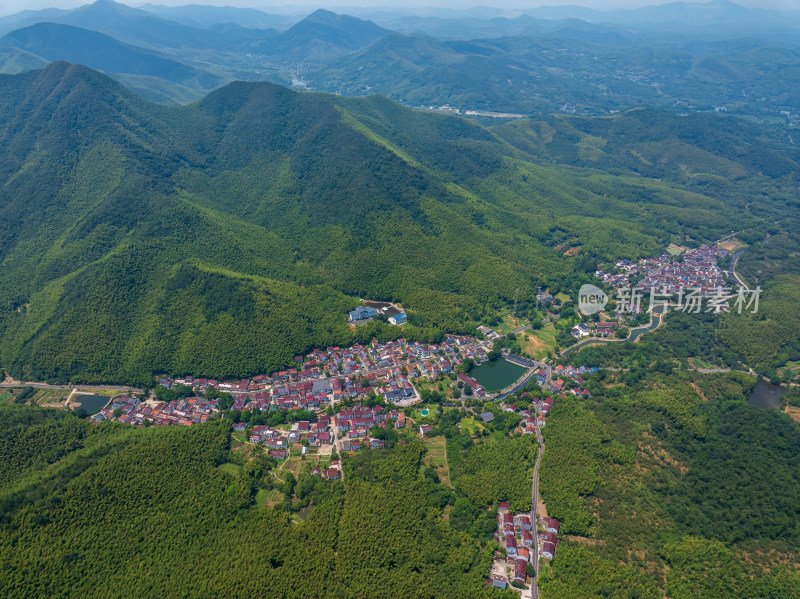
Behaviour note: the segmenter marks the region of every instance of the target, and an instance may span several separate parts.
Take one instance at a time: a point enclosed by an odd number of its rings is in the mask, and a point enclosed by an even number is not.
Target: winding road
[[[543,438],[537,420],[534,425],[537,439],[539,447],[533,473],[532,490],[531,521],[533,529],[533,537],[534,541],[532,554],[534,561],[535,574],[531,582],[531,599],[538,599],[539,558],[538,535],[538,508],[539,486],[539,471],[541,462],[545,449]],[[546,374],[544,383],[542,387],[542,393],[536,405],[536,411],[537,413],[544,398],[544,389],[549,383],[552,377],[552,369],[548,364],[542,363],[546,370]]]
[[[738,274],[736,271],[736,265],[741,255],[744,251],[744,249],[739,249],[734,255],[732,259],[731,266],[731,272],[733,276],[742,288],[743,287],[749,294],[750,289],[744,281]]]
[[[561,351],[556,357],[559,358],[589,345],[596,345],[610,343],[629,342],[627,341],[637,342],[644,333],[652,331],[659,327],[663,321],[663,317],[667,310],[667,306],[661,304],[654,307],[651,313],[651,319],[649,324],[631,329],[627,337],[623,339],[593,338],[587,338]]]
[[[70,390],[85,389],[94,389],[115,390],[121,392],[142,393],[142,389],[125,386],[95,384],[79,385],[59,385],[36,382],[8,381],[0,383],[0,388],[21,387],[28,386],[41,389],[66,389]]]
[[[538,517],[537,519],[539,488],[539,471],[541,460],[545,450],[543,438],[537,421],[535,425],[536,436],[539,444],[539,448],[533,474],[532,493],[531,520],[533,531],[533,550],[535,574],[531,582],[531,595],[532,599],[538,599],[539,556],[538,537]]]

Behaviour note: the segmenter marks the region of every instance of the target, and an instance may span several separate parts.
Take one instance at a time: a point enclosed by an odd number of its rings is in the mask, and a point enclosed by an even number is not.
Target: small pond
[[[104,407],[108,402],[110,398],[106,396],[96,395],[78,395],[73,398],[73,404],[81,404],[77,407],[81,408],[90,414],[98,411]]]
[[[748,404],[767,409],[782,409],[781,396],[786,393],[786,389],[759,379],[748,400]]]
[[[469,372],[469,376],[473,378],[482,385],[485,390],[489,392],[493,392],[501,390],[509,386],[521,377],[527,371],[524,367],[514,364],[503,359],[499,359],[493,362],[486,362],[474,368]]]

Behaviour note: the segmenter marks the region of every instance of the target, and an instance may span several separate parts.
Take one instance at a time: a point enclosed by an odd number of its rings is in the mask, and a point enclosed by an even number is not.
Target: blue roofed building
[[[364,306],[360,306],[349,313],[349,318],[350,322],[356,322],[370,319],[377,316],[378,312],[376,309]]]

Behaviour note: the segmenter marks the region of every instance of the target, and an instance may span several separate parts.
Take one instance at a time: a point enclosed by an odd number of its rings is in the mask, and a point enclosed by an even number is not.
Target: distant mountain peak
[[[86,4],[77,8],[77,10],[93,11],[91,10],[111,10],[126,13],[139,13],[140,11],[123,3],[119,3],[113,0],[95,0],[95,2]]]
[[[294,25],[286,31],[262,42],[261,48],[265,53],[281,56],[283,60],[298,62],[304,61],[321,62],[361,49],[392,32],[379,26],[373,22],[348,15],[335,13],[324,9],[318,9]]]
[[[334,22],[342,16],[334,12],[321,8],[316,10],[312,13],[307,16],[305,20],[308,20],[318,22],[330,23]]]

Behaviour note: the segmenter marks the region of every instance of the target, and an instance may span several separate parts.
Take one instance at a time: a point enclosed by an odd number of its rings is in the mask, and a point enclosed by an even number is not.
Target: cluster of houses
[[[331,396],[357,398],[374,392],[393,402],[416,396],[411,380],[421,376],[433,381],[440,375],[449,374],[468,357],[478,364],[487,359],[486,349],[467,337],[449,336],[439,344],[426,344],[399,339],[382,343],[375,341],[365,346],[357,344],[347,348],[333,347],[315,350],[305,356],[296,356],[297,368],[237,381],[219,382],[213,379],[188,377],[174,378],[163,377],[158,382],[168,388],[174,385],[189,385],[201,392],[213,387],[234,394],[234,409],[242,409],[246,406],[262,409],[319,409]]]
[[[598,367],[593,367],[566,365],[558,365],[552,368],[552,378],[549,384],[545,387],[546,376],[546,372],[544,368],[537,369],[534,373],[534,380],[540,387],[545,388],[553,393],[560,393],[563,391],[569,391],[571,388],[563,378],[571,379],[580,385],[584,384],[582,376],[594,374],[598,371]]]
[[[265,425],[260,425],[252,427],[249,439],[250,443],[263,445],[267,450],[269,455],[277,460],[282,460],[287,458],[289,454],[290,441],[282,431],[272,429]],[[233,428],[235,432],[243,432],[247,427],[246,423],[236,423]]]
[[[636,285],[646,291],[664,294],[674,294],[683,289],[697,289],[703,294],[707,295],[715,293],[716,289],[725,285],[722,270],[717,263],[719,258],[729,255],[727,251],[712,245],[708,245],[685,252],[682,261],[676,263],[668,253],[657,258],[644,260],[642,266],[645,278]]]
[[[309,447],[319,447],[333,444],[334,436],[331,430],[331,418],[323,413],[318,417],[317,422],[299,421],[292,425],[292,429],[288,432],[270,428],[266,426],[255,426],[251,428],[249,438],[250,443],[260,444],[269,449],[269,454],[276,459],[286,459],[291,444],[306,442]],[[236,423],[233,427],[234,432],[245,431],[247,427],[246,423]]]
[[[510,512],[509,502],[501,502],[498,507],[497,517],[498,529],[495,534],[497,542],[505,547],[507,560],[510,567],[509,572],[513,568],[513,574],[509,574],[508,579],[520,584],[527,584],[527,565],[537,559],[534,544],[534,536],[537,532],[529,513],[525,513],[514,515]],[[491,578],[493,586],[506,589],[507,583],[502,576],[495,575]]]
[[[625,259],[618,261],[615,265],[618,272],[606,272],[598,269],[594,275],[616,290],[622,303],[617,305],[615,314],[618,322],[610,321],[597,323],[593,328],[582,323],[572,328],[572,334],[578,338],[591,335],[605,337],[612,336],[621,321],[642,312],[641,298],[659,295],[658,301],[662,302],[674,294],[695,294],[699,297],[716,296],[725,284],[722,270],[718,264],[719,259],[728,255],[728,251],[713,245],[706,245],[699,248],[687,250],[679,261],[667,253],[651,258],[642,259],[637,262]],[[630,280],[635,274],[644,277],[635,285],[635,290],[631,290]]]
[[[362,406],[356,406],[352,408],[342,410],[334,416],[334,425],[338,434],[348,440],[359,440],[366,437],[370,429],[377,427],[385,428],[390,425],[399,429],[405,427],[405,415],[397,410],[385,411],[380,405],[369,408]]]
[[[536,555],[535,535],[539,534],[535,522],[532,521],[529,513],[511,514],[508,502],[501,502],[498,507],[497,517],[498,529],[495,534],[496,541],[506,548],[507,571],[507,577],[497,574],[491,575],[488,581],[492,586],[503,589],[507,588],[509,580],[522,585],[527,584],[527,565],[542,557],[551,561],[555,556],[560,523],[557,519],[545,517],[541,518],[542,532],[538,540],[539,556]]]
[[[315,379],[275,386],[268,392],[263,392],[250,398],[261,410],[273,407],[270,409],[295,409],[316,410],[328,402],[332,389],[331,382],[326,379]],[[263,399],[258,399],[258,395],[264,395]]]
[[[541,517],[543,531],[539,541],[540,553],[541,557],[550,560],[554,558],[556,552],[558,541],[558,534],[560,527],[560,522],[554,518]]]
[[[166,402],[140,402],[137,398],[130,396],[114,398],[111,404],[90,418],[97,423],[115,419],[122,423],[143,426],[147,424],[159,426],[180,425],[187,426],[203,422],[217,412],[217,401],[198,397],[194,397]]]
[[[357,398],[372,392],[383,396],[386,401],[394,402],[415,396],[415,392],[408,372],[398,366],[374,371],[360,379],[333,379],[332,384],[334,396]]]
[[[524,410],[518,413],[524,418],[521,422],[525,434],[535,434],[535,427],[537,423],[540,428],[546,426],[546,420],[557,398],[572,395],[576,397],[591,397],[591,393],[584,386],[584,376],[597,372],[597,367],[574,366],[557,365],[553,370],[553,377],[545,388],[553,394],[541,401],[536,414],[530,410]],[[535,373],[536,378],[540,385],[544,385],[545,372],[541,370]],[[513,405],[506,407],[515,411]]]
[[[319,466],[315,466],[312,472],[312,475],[321,477],[327,480],[338,480],[341,476],[341,469],[340,460],[336,459],[331,461],[327,468],[323,469]]]
[[[640,274],[644,277],[636,286],[642,290],[662,294],[676,294],[682,289],[697,288],[704,294],[712,294],[715,289],[724,285],[722,269],[717,265],[718,259],[728,255],[728,251],[713,245],[706,245],[699,248],[685,251],[681,261],[676,261],[670,254],[665,253],[657,257],[642,259],[636,262],[625,259],[618,261],[615,265],[619,272],[613,273],[596,270],[595,275],[615,289],[630,286],[630,278],[634,275]]]

